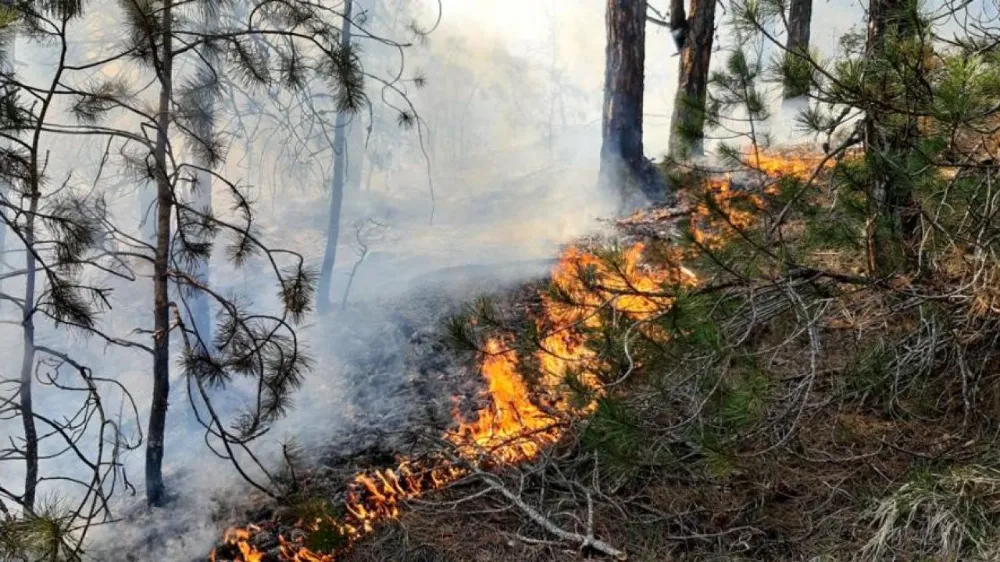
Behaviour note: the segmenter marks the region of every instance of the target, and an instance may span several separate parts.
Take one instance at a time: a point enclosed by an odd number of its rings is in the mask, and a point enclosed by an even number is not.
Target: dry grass
[[[1000,513],[1000,471],[979,465],[953,467],[941,474],[921,472],[913,475],[895,491],[879,501],[866,514],[878,528],[861,552],[865,557],[872,560],[882,560],[901,552],[915,552],[941,560],[988,560],[1000,551],[997,518]]]

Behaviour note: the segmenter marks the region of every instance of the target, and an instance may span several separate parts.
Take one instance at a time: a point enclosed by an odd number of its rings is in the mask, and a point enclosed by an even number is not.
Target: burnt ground
[[[238,526],[253,524],[261,530],[254,535],[253,542],[261,551],[276,555],[278,535],[295,538],[303,535],[295,524],[302,508],[318,501],[337,508],[345,503],[346,486],[358,472],[398,466],[399,457],[417,458],[429,451],[428,437],[438,437],[454,424],[455,409],[470,417],[482,406],[483,383],[474,354],[457,354],[448,344],[445,327],[449,318],[466,310],[477,297],[484,294],[508,303],[536,300],[554,260],[537,260],[493,265],[469,265],[438,270],[411,280],[408,294],[383,300],[360,300],[332,313],[317,330],[335,341],[335,359],[346,367],[330,375],[339,379],[344,389],[338,400],[342,413],[328,417],[331,431],[307,431],[297,443],[301,453],[293,478],[300,492],[280,503],[254,491],[237,506],[225,508]],[[217,561],[238,560],[238,551],[222,542],[216,546]],[[307,402],[301,406],[308,411],[315,410],[316,406]]]

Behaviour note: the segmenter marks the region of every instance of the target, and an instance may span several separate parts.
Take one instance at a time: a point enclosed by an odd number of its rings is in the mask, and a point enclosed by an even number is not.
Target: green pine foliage
[[[843,37],[838,53],[826,60],[811,51],[760,60],[758,42],[780,42],[774,31],[787,7],[780,0],[749,0],[729,4],[727,28],[738,39],[712,74],[705,133],[720,136],[712,169],[666,167],[685,208],[705,210],[725,240],[721,245],[701,244],[695,231],[706,219],[694,213],[671,221],[683,236],[668,240],[626,228],[626,236],[645,242],[644,267],[667,270],[678,256],[700,279],[696,287],[662,287],[672,298],[647,318],[614,313],[612,305],[597,311],[597,325],[579,330],[587,349],[595,355],[597,387],[587,386],[580,370],[571,370],[565,386],[594,405],[561,445],[581,459],[596,459],[618,491],[643,507],[609,502],[628,516],[613,520],[623,526],[654,512],[684,515],[663,519],[675,538],[658,543],[680,559],[829,560],[989,560],[998,554],[996,475],[990,469],[1000,393],[994,374],[1000,363],[999,237],[996,230],[1000,64],[995,32],[970,25],[952,39],[941,35],[945,17],[913,2],[889,4],[877,41],[860,30]],[[795,120],[797,128],[812,135],[813,168],[807,173],[761,173],[755,159],[776,154],[765,131],[772,118],[768,96],[787,87],[810,98]],[[594,250],[597,263],[577,270],[580,286],[592,296],[600,294],[603,271],[623,267],[620,245]],[[582,301],[580,292],[553,285],[544,297],[571,306]],[[744,195],[724,200],[705,183],[728,172],[730,190]],[[555,326],[539,322],[525,341],[541,341]],[[752,213],[749,225],[730,220],[730,213]],[[519,358],[533,353],[530,347],[520,347]],[[966,8],[948,5],[952,17]]]

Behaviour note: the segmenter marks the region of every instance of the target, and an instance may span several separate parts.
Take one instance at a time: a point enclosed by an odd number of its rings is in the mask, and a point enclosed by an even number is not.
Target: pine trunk
[[[800,60],[795,53],[808,55],[812,13],[812,0],[791,0],[788,19],[788,34],[786,42],[787,52],[785,56],[789,58],[789,64],[795,64]],[[807,95],[809,90],[808,84],[791,81],[786,81],[783,93],[784,99],[790,99]]]
[[[37,217],[41,195],[42,176],[41,171],[44,165],[40,158],[42,130],[63,71],[68,51],[67,43],[63,37],[58,65],[49,90],[42,101],[36,121],[30,151],[30,175],[26,193],[29,203],[28,211],[24,217],[22,234],[25,252],[25,278],[24,301],[22,305],[22,359],[19,389],[19,403],[24,431],[26,471],[22,507],[30,512],[34,510],[38,482],[39,464],[38,436],[35,421],[32,378],[36,354],[34,317],[36,310],[36,284],[37,280],[36,239]]]
[[[195,208],[207,216],[211,216],[213,208],[213,176],[208,170],[213,164],[205,160],[196,160],[196,164],[205,169],[198,170],[192,190],[192,202]],[[211,307],[208,297],[200,291],[195,291],[191,300],[190,322],[197,331],[199,340],[209,347],[212,337]],[[204,122],[195,123],[195,132],[204,142],[210,142],[215,131],[213,127],[215,108],[213,98],[208,105]],[[203,261],[199,261],[193,274],[199,281],[207,286],[210,280],[209,275],[210,255]],[[218,55],[212,49],[200,48],[199,57],[208,68],[216,68],[218,61]],[[214,26],[212,18],[207,11],[201,26],[205,32],[211,32]]]
[[[341,224],[341,213],[343,201],[347,162],[346,143],[348,121],[346,112],[340,112],[337,116],[334,135],[334,163],[330,181],[330,207],[328,220],[327,239],[318,287],[317,304],[319,314],[326,314],[331,308],[331,293],[333,271],[336,259]],[[350,22],[352,16],[353,0],[346,0],[344,6],[344,22],[341,32],[341,45],[346,46],[351,41]]]
[[[191,322],[198,334],[198,338],[206,347],[210,345],[212,334],[211,309],[208,298],[202,292],[196,291],[192,297],[190,306]],[[192,195],[195,208],[207,215],[212,215],[212,175],[207,171],[199,170],[196,177]],[[197,280],[207,286],[209,282],[209,260],[207,256],[204,261],[199,261],[193,274]],[[207,163],[202,162],[198,164],[207,167]]]
[[[154,158],[156,166],[157,203],[156,208],[156,238],[153,281],[154,287],[154,329],[153,394],[148,429],[145,472],[147,502],[156,506],[164,503],[165,491],[162,474],[165,428],[169,394],[169,365],[170,341],[168,276],[173,200],[173,195],[168,173],[167,150],[170,120],[170,108],[172,93],[172,0],[164,0],[162,43],[159,73],[160,90]]]
[[[601,168],[601,180],[604,185],[619,186],[642,186],[648,165],[643,152],[643,112],[646,0],[607,0],[606,27],[607,36],[602,135]]]
[[[23,231],[24,242],[26,247],[25,276],[25,284],[22,323],[22,357],[19,394],[21,414],[24,432],[26,469],[23,502],[23,507],[29,510],[34,508],[39,466],[38,439],[34,416],[32,388],[32,375],[35,359],[35,339],[34,310],[37,266],[33,250],[35,243],[35,221],[40,195],[35,185],[30,196],[30,204]]]
[[[0,274],[4,273],[7,267],[6,256],[6,237],[8,228],[6,222],[7,211],[0,209]],[[3,72],[13,72],[15,67],[14,63],[15,61],[16,35],[12,32],[9,37],[9,43],[3,46],[7,51],[6,58],[1,62]],[[11,187],[10,183],[5,179],[0,180],[0,201],[7,201],[10,193]],[[2,291],[2,281],[0,281],[0,291]]]
[[[677,161],[704,154],[704,128],[708,81],[714,36],[715,14],[716,1],[712,0],[691,0],[689,18],[686,20],[683,45],[680,54],[679,81],[673,109],[669,153],[672,159]]]

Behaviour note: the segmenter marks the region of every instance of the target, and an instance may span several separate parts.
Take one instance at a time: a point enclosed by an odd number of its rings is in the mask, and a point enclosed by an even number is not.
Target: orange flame
[[[471,421],[456,414],[457,427],[443,437],[455,446],[458,455],[470,462],[488,461],[495,464],[511,464],[530,460],[561,439],[569,418],[592,411],[596,402],[574,403],[565,383],[569,373],[598,396],[601,390],[599,357],[586,345],[587,331],[600,327],[603,309],[641,322],[651,320],[674,303],[664,286],[695,286],[698,278],[683,266],[684,253],[676,249],[662,261],[672,265],[652,269],[642,266],[643,244],[638,243],[612,256],[599,256],[578,247],[565,249],[551,279],[560,296],[543,295],[542,317],[537,319],[539,332],[545,334],[534,357],[542,369],[537,384],[530,387],[519,372],[519,358],[504,340],[487,340],[481,369],[489,404]],[[466,469],[441,460],[420,462],[403,459],[396,468],[358,473],[348,486],[345,515],[338,519],[328,518],[298,525],[307,531],[330,528],[342,539],[336,551],[323,555],[303,546],[301,537],[293,541],[279,536],[279,555],[281,562],[333,562],[381,522],[399,518],[403,504],[429,490],[440,489],[467,475]],[[705,202],[692,208],[691,230],[695,240],[710,247],[724,243],[726,228],[750,226],[763,202],[762,196],[732,189],[730,178],[710,180],[703,185],[706,194],[726,217],[723,225]],[[770,177],[789,174],[804,180],[821,161],[821,157],[802,155],[774,155],[761,153],[753,166]],[[240,551],[240,562],[261,562],[264,556],[249,541],[258,528],[228,529],[223,540]],[[652,326],[643,324],[643,330],[656,330]]]
[[[829,168],[833,166],[833,159],[825,159],[824,155],[799,149],[777,152],[762,151],[758,153],[746,155],[742,159],[749,167],[754,168],[772,178],[790,176],[802,180],[806,180],[819,168]]]
[[[639,264],[644,245],[637,244],[623,251],[611,266],[597,256],[574,246],[566,250],[552,273],[552,281],[567,298],[566,302],[547,296],[543,298],[544,317],[538,320],[540,329],[549,329],[535,356],[543,371],[537,385],[531,388],[520,374],[518,356],[499,339],[487,340],[481,370],[489,403],[472,421],[456,417],[457,427],[443,436],[464,459],[477,463],[484,459],[497,464],[512,464],[531,460],[562,437],[569,417],[591,411],[595,403],[573,406],[563,382],[573,368],[583,384],[595,391],[600,391],[595,354],[585,344],[584,330],[600,326],[599,310],[604,307],[641,320],[668,306],[672,301],[666,296],[654,296],[668,283],[694,284],[694,276],[682,268],[646,270]],[[337,520],[321,520],[299,526],[314,531],[325,525],[342,538],[341,547],[334,553],[320,554],[295,541],[279,536],[279,557],[284,562],[333,562],[359,539],[372,532],[379,522],[399,518],[402,505],[430,489],[440,489],[467,474],[463,468],[441,461],[427,467],[405,459],[395,468],[358,473],[348,487],[345,515]],[[224,542],[239,549],[242,562],[260,562],[264,555],[249,542],[256,528],[226,530]]]
[[[742,155],[740,159],[746,166],[763,174],[764,178],[757,191],[734,189],[731,175],[707,179],[693,194],[696,199],[692,207],[690,232],[696,243],[710,249],[717,249],[723,246],[736,230],[744,230],[754,223],[765,205],[764,195],[772,196],[777,194],[779,186],[777,179],[791,177],[803,181],[807,180],[819,169],[830,169],[834,164],[833,160],[820,155],[799,150],[791,150],[780,153],[762,151]]]
[[[490,406],[473,421],[459,421],[459,427],[446,435],[446,439],[457,445],[459,454],[472,460],[484,452],[493,460],[502,463],[512,463],[533,458],[547,445],[559,438],[558,421],[537,407],[531,400],[531,395],[525,382],[517,371],[517,358],[513,351],[504,350],[500,341],[491,338],[486,345],[486,355],[481,370],[487,384],[487,391],[491,401]]]

